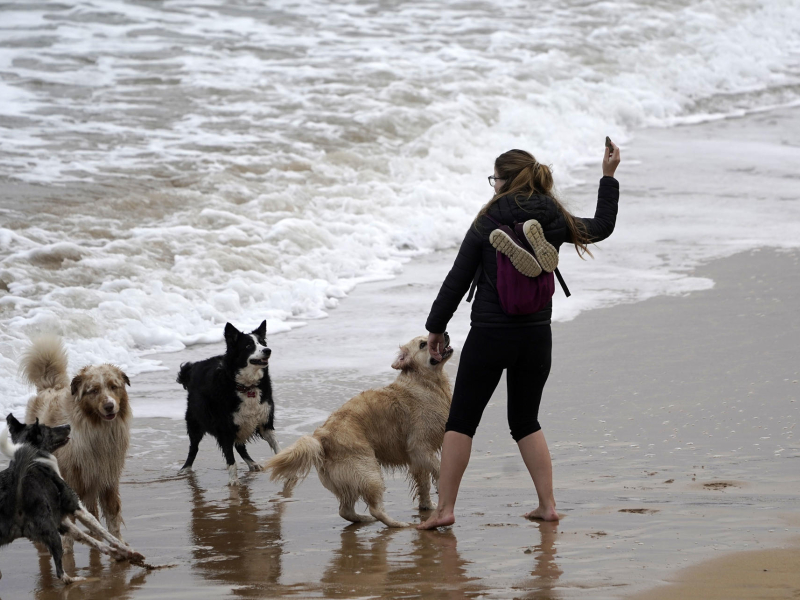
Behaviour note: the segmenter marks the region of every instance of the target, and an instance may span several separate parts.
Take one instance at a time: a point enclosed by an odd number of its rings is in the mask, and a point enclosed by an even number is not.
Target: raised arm
[[[610,236],[614,229],[618,210],[619,190],[619,183],[614,177],[615,171],[621,160],[619,148],[612,141],[613,153],[609,148],[604,149],[604,155],[602,164],[603,176],[600,181],[597,204],[594,218],[576,218],[583,226],[592,243],[598,242]],[[574,243],[572,237],[568,231],[567,242]]]

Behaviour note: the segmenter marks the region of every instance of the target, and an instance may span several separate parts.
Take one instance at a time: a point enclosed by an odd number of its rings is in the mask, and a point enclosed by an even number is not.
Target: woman
[[[545,239],[529,239],[538,255],[537,245],[546,253],[555,253],[564,242],[573,243],[580,257],[589,252],[587,245],[607,238],[614,230],[619,193],[617,180],[613,176],[620,161],[619,148],[613,144],[604,153],[595,218],[574,218],[553,196],[553,181],[550,169],[523,150],[511,150],[496,158],[494,174],[489,180],[495,191],[494,197],[481,210],[466,235],[452,269],[447,276],[433,305],[426,323],[429,353],[436,360],[441,360],[446,326],[478,271],[477,291],[472,307],[470,331],[461,353],[452,402],[442,449],[438,508],[418,529],[430,529],[455,523],[454,507],[461,479],[469,461],[473,437],[483,412],[499,381],[503,370],[507,369],[509,427],[536,489],[540,505],[524,517],[552,521],[559,520],[553,492],[551,458],[538,418],[539,403],[551,366],[551,303],[535,314],[509,316],[503,312],[496,289],[496,249],[490,242],[490,234],[497,226],[494,221],[507,225],[535,220],[541,226]],[[512,261],[519,269],[521,248],[516,248]]]

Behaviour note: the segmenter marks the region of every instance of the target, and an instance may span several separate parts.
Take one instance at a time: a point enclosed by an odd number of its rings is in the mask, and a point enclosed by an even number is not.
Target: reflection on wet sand
[[[192,546],[192,567],[208,580],[230,585],[234,595],[245,597],[262,597],[276,593],[281,572],[282,537],[281,530],[281,519],[285,506],[284,502],[271,502],[268,510],[261,510],[251,501],[249,487],[244,480],[240,486],[230,488],[217,500],[206,500],[207,492],[203,490],[192,473],[187,479],[192,495],[190,534]]]
[[[91,600],[102,598],[125,600],[132,598],[135,592],[144,585],[148,572],[127,562],[115,562],[94,549],[89,549],[89,563],[87,567],[77,568],[73,554],[65,555],[63,561],[64,571],[87,579],[86,581],[67,586],[63,585],[55,576],[51,554],[46,550],[39,549],[39,558],[40,574],[35,584],[34,593],[35,600]]]
[[[406,596],[430,598],[461,598],[481,594],[481,589],[467,574],[467,561],[461,559],[456,548],[457,540],[452,531],[413,532],[408,548],[408,530],[384,529],[373,535],[374,530],[368,526],[353,525],[344,529],[341,534],[341,546],[334,554],[321,579],[322,595],[331,598],[349,598],[365,596],[390,597]]]
[[[554,590],[563,571],[558,565],[555,559],[557,552],[556,542],[559,524],[551,522],[537,522],[538,528],[541,537],[540,542],[530,549],[530,554],[533,558],[533,569],[530,580],[513,586],[513,589],[524,590],[523,595],[514,597],[520,600],[556,600],[560,597]]]

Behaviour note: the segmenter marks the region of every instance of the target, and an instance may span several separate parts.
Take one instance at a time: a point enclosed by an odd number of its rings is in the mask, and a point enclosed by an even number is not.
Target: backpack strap
[[[566,297],[569,297],[571,294],[558,268],[553,271],[558,280],[561,287],[564,292]]]
[[[495,219],[487,213],[483,215],[485,217],[492,221],[497,227],[502,227],[502,224]]]
[[[484,272],[482,261],[478,266],[470,288],[469,293],[466,299],[467,302],[471,302],[474,296],[475,291],[479,281]],[[486,217],[499,227],[502,226],[498,221],[486,213],[484,216]],[[487,281],[491,282],[487,276]]]
[[[473,298],[479,279],[483,272],[482,261],[478,266],[470,288],[469,293],[466,299],[467,302],[471,302]]]

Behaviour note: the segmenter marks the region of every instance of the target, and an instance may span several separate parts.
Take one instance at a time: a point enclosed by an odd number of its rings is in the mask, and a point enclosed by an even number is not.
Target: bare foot
[[[454,524],[455,518],[452,511],[446,511],[438,509],[426,521],[417,526],[417,530],[429,530]]]
[[[536,509],[523,515],[525,518],[533,520],[553,521],[557,521],[560,519],[560,515],[556,511],[554,507],[547,509],[540,506]]]

